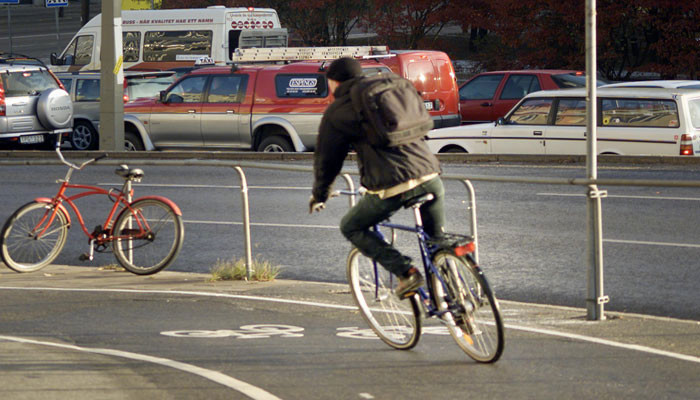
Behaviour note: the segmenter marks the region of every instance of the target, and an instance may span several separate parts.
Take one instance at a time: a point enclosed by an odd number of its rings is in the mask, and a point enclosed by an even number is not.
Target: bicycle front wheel
[[[113,250],[118,261],[126,270],[139,275],[147,275],[156,273],[170,265],[175,259],[182,246],[184,235],[184,226],[180,216],[166,203],[157,199],[144,199],[135,202],[122,210],[115,223],[113,231]]]
[[[379,338],[390,346],[404,350],[414,347],[420,338],[421,328],[420,312],[415,294],[408,299],[402,300],[395,296],[393,290],[397,283],[397,278],[371,259],[362,255],[358,249],[353,249],[349,254],[347,262],[347,274],[353,296],[364,319]]]
[[[503,351],[504,345],[504,330],[499,305],[482,271],[470,258],[459,257],[448,251],[443,250],[436,253],[433,259],[433,263],[445,284],[444,287],[436,278],[433,289],[439,308],[451,310],[447,325],[449,332],[463,351],[476,361],[487,363],[498,361]]]
[[[55,211],[52,205],[38,202],[31,202],[21,207],[10,216],[0,233],[1,249],[0,254],[4,263],[11,269],[17,272],[30,272],[39,270],[52,262],[59,255],[65,244],[69,225],[68,218],[61,209]]]

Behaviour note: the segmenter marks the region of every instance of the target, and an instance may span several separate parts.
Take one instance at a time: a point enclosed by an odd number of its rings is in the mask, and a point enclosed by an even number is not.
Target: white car
[[[601,86],[602,87],[608,87],[651,88],[672,88],[695,89],[700,89],[700,81],[696,80],[653,80],[649,81],[638,81],[614,83]]]
[[[434,153],[461,152],[480,154],[547,154],[580,155],[586,154],[586,89],[572,89],[534,92],[527,95],[504,117],[495,122],[430,130],[426,141]],[[657,88],[601,88],[597,89],[598,105],[597,154],[639,155],[700,155],[700,90]]]

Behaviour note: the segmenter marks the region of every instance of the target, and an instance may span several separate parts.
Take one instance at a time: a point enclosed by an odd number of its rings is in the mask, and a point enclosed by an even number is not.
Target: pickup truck
[[[249,64],[238,66],[218,66],[195,69],[183,76],[160,94],[159,99],[140,99],[124,105],[125,135],[127,147],[136,150],[194,149],[240,149],[270,152],[295,152],[309,151],[314,148],[321,117],[333,98],[328,89],[325,71],[330,62],[314,61],[303,61],[284,64]],[[373,60],[361,61],[366,74],[391,71],[388,66]]]

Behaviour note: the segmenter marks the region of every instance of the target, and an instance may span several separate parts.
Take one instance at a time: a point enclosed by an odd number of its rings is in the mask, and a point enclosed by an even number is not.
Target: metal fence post
[[[460,181],[465,185],[469,196],[469,203],[468,208],[470,212],[470,221],[471,235],[473,236],[475,248],[474,253],[474,258],[477,264],[479,263],[478,248],[478,241],[477,222],[476,209],[475,192],[473,186],[470,181],[465,179]]]
[[[251,245],[250,222],[249,208],[248,189],[246,178],[242,168],[235,166],[234,168],[239,175],[241,186],[242,212],[244,237],[245,243],[246,269],[246,275],[249,282],[252,278],[252,254]]]

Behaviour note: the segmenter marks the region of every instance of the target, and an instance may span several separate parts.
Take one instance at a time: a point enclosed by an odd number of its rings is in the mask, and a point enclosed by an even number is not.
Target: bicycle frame
[[[417,223],[415,227],[387,222],[382,222],[373,226],[373,231],[384,241],[385,237],[378,228],[383,227],[404,231],[411,232],[416,234],[426,277],[426,282],[431,292],[434,291],[432,278],[433,276],[437,278],[444,289],[445,294],[449,296],[445,283],[433,264],[431,258],[432,251],[428,247],[426,241],[430,239],[420,223]],[[417,292],[422,302],[425,307],[427,316],[431,317],[435,316],[440,317],[450,310],[444,310],[440,311],[429,294],[422,286]],[[378,296],[379,286],[377,268],[384,268],[373,260],[375,287],[375,296]],[[418,209],[413,209],[418,222],[420,222],[420,215]]]
[[[128,196],[129,198],[133,191],[126,195],[121,191],[113,189],[107,190],[99,187],[88,185],[72,184],[63,180],[57,194],[52,198],[39,198],[34,200],[48,203],[52,205],[53,209],[46,227],[50,226],[54,219],[56,214],[61,207],[65,210],[64,202],[68,204],[75,214],[83,232],[90,239],[102,243],[116,239],[110,235],[103,235],[111,226],[117,213],[121,210],[120,205],[124,208],[129,206]],[[75,203],[76,200],[93,195],[105,195],[113,199],[114,203],[103,225],[103,232],[89,232],[85,224],[83,217]],[[65,192],[69,189],[78,189],[84,191],[70,196],[66,196]],[[39,236],[44,233],[45,228],[37,235]],[[45,219],[41,220],[38,226],[41,226]],[[67,217],[71,217],[66,213]]]
[[[34,230],[38,230],[45,223],[48,215],[48,222],[41,231],[37,233],[37,237],[43,235],[54,220],[59,209],[63,210],[70,226],[72,222],[64,203],[68,204],[75,214],[83,232],[90,239],[91,247],[90,257],[92,257],[92,244],[102,245],[108,242],[120,239],[128,239],[133,237],[133,232],[126,236],[114,236],[111,228],[116,216],[125,209],[130,209],[133,193],[131,181],[126,179],[121,190],[112,188],[108,190],[93,185],[71,184],[70,180],[74,170],[80,170],[89,164],[107,156],[105,155],[86,161],[79,166],[66,161],[57,145],[56,152],[60,160],[69,167],[64,179],[57,180],[61,184],[56,195],[52,198],[38,198],[34,201],[50,204],[52,208],[52,212],[45,215],[38,223]],[[85,224],[83,217],[75,203],[76,200],[93,195],[107,195],[114,203],[100,229],[90,233]],[[137,215],[135,219],[138,226],[138,233],[142,234],[148,232],[148,222]],[[66,195],[68,189],[83,190],[71,196]],[[175,205],[175,210],[180,211]]]

